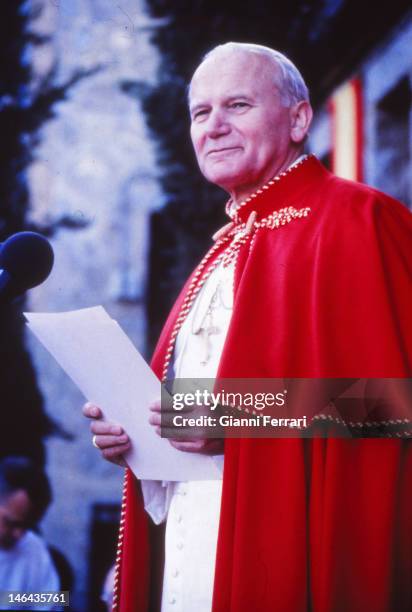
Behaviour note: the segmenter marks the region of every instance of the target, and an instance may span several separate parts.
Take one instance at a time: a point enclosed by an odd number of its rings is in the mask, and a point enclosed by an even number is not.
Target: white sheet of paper
[[[136,476],[141,479],[175,481],[221,479],[221,472],[212,457],[179,451],[173,448],[167,440],[159,437],[148,422],[149,412],[148,406],[152,401],[160,398],[161,384],[151,369],[115,320],[111,319],[102,306],[68,312],[58,313],[24,313],[30,329],[75,383],[87,399],[100,406],[106,420],[112,420],[122,425],[132,441],[132,448],[124,457]]]

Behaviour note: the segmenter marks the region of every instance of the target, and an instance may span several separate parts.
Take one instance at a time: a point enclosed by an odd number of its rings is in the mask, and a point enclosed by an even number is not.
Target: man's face
[[[233,51],[213,56],[200,65],[192,80],[190,91],[191,136],[200,169],[206,178],[231,193],[235,192],[246,195],[274,176],[286,164],[291,163],[296,152],[296,145],[291,136],[292,110],[281,104],[281,94],[274,81],[281,82],[279,68],[277,80],[273,65],[267,58],[258,55],[240,51]]]
[[[32,505],[28,496],[24,490],[18,490],[4,497],[0,498],[0,548],[7,549],[11,549],[24,534],[31,524]]]

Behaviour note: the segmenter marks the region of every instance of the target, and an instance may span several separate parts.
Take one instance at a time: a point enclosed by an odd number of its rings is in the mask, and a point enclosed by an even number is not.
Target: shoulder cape
[[[261,189],[239,209],[237,223],[245,223],[253,209],[258,213],[257,221],[269,218],[238,251],[236,260],[234,310],[220,364],[218,378],[342,377],[409,378],[412,371],[412,216],[402,204],[369,187],[345,181],[329,173],[313,156],[280,179]],[[310,609],[316,612],[406,612],[412,608],[412,444],[409,439],[226,439],[222,503],[216,563],[213,612],[303,612]],[[122,515],[115,607],[124,612],[149,610],[149,566],[148,525],[137,484],[128,473]],[[220,239],[198,275],[194,271],[171,312],[151,363],[160,377],[171,352],[180,314],[193,285],[229,245]],[[306,216],[294,216],[289,210],[311,209]]]

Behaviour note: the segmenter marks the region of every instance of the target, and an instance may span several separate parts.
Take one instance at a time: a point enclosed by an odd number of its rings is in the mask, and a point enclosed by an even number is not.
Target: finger
[[[100,418],[103,416],[100,408],[90,402],[88,402],[83,405],[82,412],[83,410],[83,415],[87,417],[88,418]]]
[[[98,448],[103,449],[115,447],[124,445],[129,443],[128,435],[124,434],[120,436],[104,435],[95,435],[95,442]]]
[[[208,439],[205,446],[202,450],[202,452],[211,455],[216,455],[223,454],[224,452],[224,440],[219,438],[215,438],[217,439]]]
[[[160,413],[155,412],[151,414],[149,418],[149,423],[154,426],[160,426],[162,421],[162,418]]]
[[[188,452],[197,453],[202,452],[205,448],[207,441],[203,440],[191,441],[181,441],[169,439],[169,443],[176,449],[184,452]]]
[[[120,456],[113,458],[109,458],[107,459],[103,457],[106,461],[108,461],[113,464],[116,465],[124,467],[127,467],[127,464],[122,455],[118,455]]]
[[[110,435],[122,435],[124,432],[123,428],[120,425],[108,422],[102,421],[93,421],[90,425],[90,429],[93,434]]]
[[[190,441],[203,439],[201,440],[207,439],[207,432],[205,428],[193,426],[178,426],[174,423],[173,418],[168,415],[162,414],[161,419],[153,423],[152,424],[156,427],[161,427],[162,437],[179,440]]]
[[[176,431],[181,432],[191,433],[199,433],[202,431],[201,428],[189,427],[190,426],[177,428],[174,423],[175,413],[171,413],[162,411],[161,413],[153,412],[149,417],[149,423],[154,426],[160,426],[166,430]]]
[[[101,452],[103,457],[108,460],[118,462],[118,461],[123,459],[122,455],[129,449],[130,445],[129,443],[128,448],[125,448],[125,445],[104,449]]]
[[[150,411],[155,412],[160,412],[161,410],[161,401],[159,400],[155,400],[157,401],[152,402],[149,406]]]

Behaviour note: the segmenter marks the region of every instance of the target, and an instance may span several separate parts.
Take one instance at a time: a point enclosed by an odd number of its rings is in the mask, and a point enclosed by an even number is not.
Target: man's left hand
[[[192,440],[186,439],[182,440],[169,438],[169,443],[178,450],[186,452],[209,454],[209,455],[222,454],[224,450],[224,443],[223,439],[207,438],[197,438]],[[157,434],[161,437],[162,419],[161,401],[157,401],[149,406],[151,413],[149,420],[150,424],[154,426]]]

